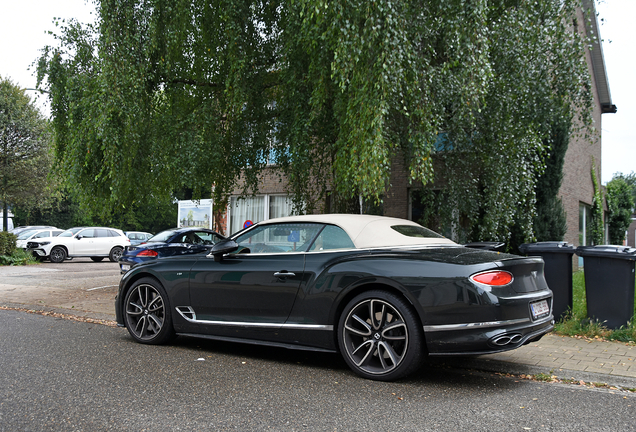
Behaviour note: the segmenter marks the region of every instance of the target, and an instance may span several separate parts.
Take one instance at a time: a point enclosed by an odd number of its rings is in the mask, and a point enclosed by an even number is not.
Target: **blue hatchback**
[[[213,245],[225,237],[209,229],[197,227],[190,228],[173,228],[159,233],[152,237],[144,243],[137,245],[127,247],[119,260],[120,268],[122,274],[127,272],[133,265],[163,257],[178,255],[199,253],[209,251]]]

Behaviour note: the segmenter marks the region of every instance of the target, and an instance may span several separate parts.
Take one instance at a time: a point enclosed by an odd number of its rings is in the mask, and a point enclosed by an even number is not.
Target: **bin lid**
[[[524,254],[547,252],[548,253],[562,253],[575,254],[576,249],[573,245],[564,241],[544,241],[546,242],[526,243],[519,246],[519,250]]]
[[[463,246],[471,248],[487,250],[493,251],[497,251],[505,246],[505,242],[487,241],[482,242],[473,242],[465,244]]]
[[[632,248],[628,246],[608,245],[598,245],[594,246],[579,246],[576,250],[576,254],[583,257],[589,256],[592,257],[604,257],[628,260],[636,261],[636,248]]]

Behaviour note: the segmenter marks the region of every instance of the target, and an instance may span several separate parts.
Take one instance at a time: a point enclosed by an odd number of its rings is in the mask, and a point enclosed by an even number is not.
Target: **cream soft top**
[[[432,233],[433,232],[412,221],[396,218],[382,216],[345,214],[323,214],[321,215],[307,215],[283,217],[260,222],[259,225],[275,223],[316,223],[336,225],[344,230],[352,240],[356,248],[363,249],[380,247],[448,245],[457,246],[455,242],[443,237],[426,237],[405,235],[392,227],[407,227],[411,226],[420,228]]]

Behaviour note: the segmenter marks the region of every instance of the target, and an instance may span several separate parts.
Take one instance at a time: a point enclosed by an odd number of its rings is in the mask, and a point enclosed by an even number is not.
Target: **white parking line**
[[[87,291],[89,291],[101,289],[113,287],[117,287],[119,285],[108,285],[110,286],[94,287],[96,288],[87,289]]]

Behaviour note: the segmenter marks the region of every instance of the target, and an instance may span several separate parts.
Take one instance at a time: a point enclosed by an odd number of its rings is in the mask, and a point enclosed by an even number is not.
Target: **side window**
[[[96,229],[95,232],[95,237],[99,237],[101,238],[105,237],[109,237],[109,235],[108,230],[104,229]]]
[[[107,230],[108,232],[108,236],[111,237],[120,237],[120,234],[118,232],[111,230]]]
[[[78,235],[82,237],[83,238],[94,238],[95,236],[94,229],[84,229],[86,230],[82,230]]]
[[[32,239],[43,238],[51,236],[49,231],[43,231],[45,232],[41,232],[33,236]]]
[[[202,232],[198,232],[196,233],[202,243],[200,244],[210,245],[214,245],[220,239],[215,234],[203,231]]]
[[[64,231],[58,230],[52,232],[52,236],[58,236]]]
[[[342,229],[336,226],[331,225],[327,225],[320,233],[308,251],[338,250],[341,249],[354,249],[355,247],[347,233]]]
[[[275,224],[258,227],[238,236],[235,240],[240,246],[239,252],[248,248],[250,253],[259,253],[304,252],[320,229],[323,225],[317,224],[298,223],[298,224],[288,223],[290,224]]]

